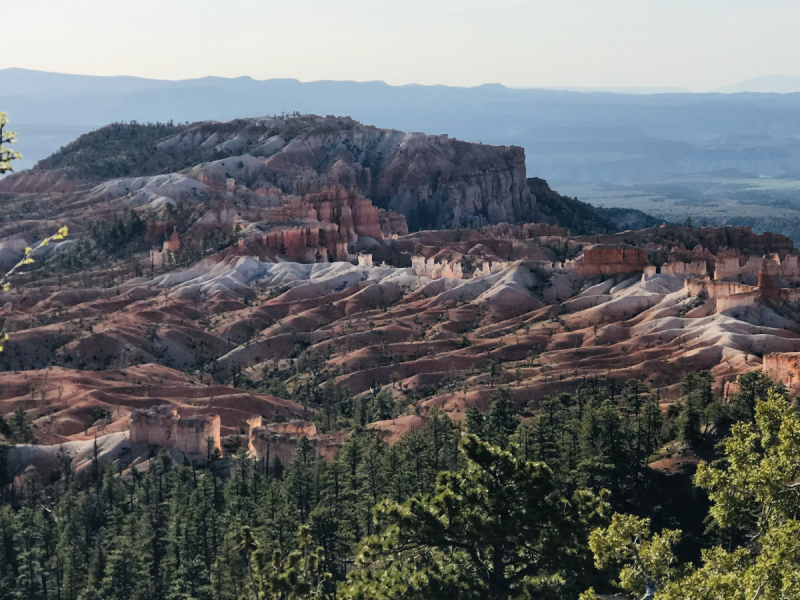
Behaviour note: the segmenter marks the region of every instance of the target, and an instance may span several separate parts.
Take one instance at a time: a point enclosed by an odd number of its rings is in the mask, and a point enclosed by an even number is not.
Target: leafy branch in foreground
[[[0,280],[0,287],[3,291],[7,291],[10,287],[9,279],[19,271],[22,267],[35,262],[33,256],[37,251],[55,241],[63,240],[68,234],[68,226],[63,226],[53,235],[45,238],[34,247],[26,247],[23,258],[8,271]]]
[[[25,266],[35,262],[33,256],[38,251],[52,242],[62,240],[68,236],[68,226],[63,226],[54,234],[45,238],[33,247],[26,247],[22,259],[0,278],[0,289],[7,292],[10,288],[9,279]],[[0,353],[4,350],[2,343],[8,340],[7,334],[3,333],[0,337]]]
[[[681,532],[676,530],[665,530],[658,534],[652,535],[650,529],[650,519],[642,519],[633,515],[615,514],[610,525],[606,528],[593,531],[590,537],[589,544],[595,555],[597,568],[604,569],[615,567],[620,570],[619,581],[620,587],[629,592],[636,593],[644,592],[643,600],[653,598],[657,590],[663,588],[665,584],[676,579],[681,573],[682,569],[672,551],[673,547],[680,540]]]
[[[16,143],[16,132],[6,131],[5,127],[8,122],[6,113],[0,112],[0,175],[13,170],[11,161],[21,159],[20,153],[4,146],[4,144],[11,144]]]
[[[730,436],[723,443],[724,457],[712,463],[700,463],[694,483],[706,491],[712,503],[710,514],[710,526],[724,536],[725,543],[703,550],[701,566],[677,564],[671,550],[679,538],[679,531],[665,530],[656,535],[651,534],[649,520],[616,514],[609,528],[593,531],[590,542],[598,567],[615,566],[620,569],[619,585],[627,592],[656,600],[782,600],[800,597],[800,448],[800,415],[781,394],[771,389],[766,399],[755,403],[755,422],[734,424]],[[588,592],[582,599],[594,598],[594,593]]]

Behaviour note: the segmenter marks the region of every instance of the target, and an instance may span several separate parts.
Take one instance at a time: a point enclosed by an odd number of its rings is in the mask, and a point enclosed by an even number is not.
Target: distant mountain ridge
[[[496,83],[469,88],[415,85],[393,86],[380,82],[319,81],[308,82],[286,79],[258,81],[246,77],[231,79],[216,77],[179,81],[152,80],[129,77],[98,77],[8,69],[0,70],[0,109],[8,113],[14,129],[20,134],[19,147],[25,160],[18,168],[27,168],[81,134],[111,122],[224,121],[242,117],[298,112],[326,115],[348,115],[365,124],[411,132],[445,133],[466,141],[525,147],[528,170],[551,181],[620,181],[627,178],[660,173],[694,173],[730,169],[774,177],[800,170],[800,95],[740,94],[624,94],[507,88]]]
[[[745,92],[756,93],[781,94],[787,94],[800,93],[800,77],[779,75],[771,75],[752,78],[734,85],[726,86],[713,91],[724,93],[741,93]]]

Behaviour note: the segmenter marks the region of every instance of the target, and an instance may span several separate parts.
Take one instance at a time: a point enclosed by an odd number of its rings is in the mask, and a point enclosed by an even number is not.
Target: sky
[[[793,0],[160,0],[13,0],[3,5],[4,50],[0,66],[96,75],[130,75],[163,79],[183,79],[212,75],[232,77],[356,80],[382,80],[394,85],[411,83],[468,86],[492,83],[521,87],[581,86],[586,87],[684,87],[694,91],[706,91],[762,75],[800,75],[800,2]]]

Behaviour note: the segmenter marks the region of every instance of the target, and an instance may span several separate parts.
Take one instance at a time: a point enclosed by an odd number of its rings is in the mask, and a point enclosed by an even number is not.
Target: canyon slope
[[[638,378],[656,390],[665,404],[676,398],[685,373],[710,368],[718,395],[725,397],[738,374],[763,368],[791,386],[798,384],[795,371],[799,349],[800,260],[790,241],[780,236],[758,236],[742,228],[690,230],[673,225],[620,234],[577,237],[547,235],[532,226],[491,226],[479,231],[421,232],[384,240],[392,256],[407,257],[411,266],[376,265],[368,253],[353,261],[309,262],[263,260],[243,245],[182,268],[127,280],[112,287],[71,288],[48,280],[2,293],[3,319],[10,338],[0,359],[0,402],[7,417],[21,405],[31,417],[35,437],[41,444],[90,443],[96,436],[129,448],[128,430],[136,411],[172,405],[181,418],[220,416],[216,436],[249,439],[254,452],[266,447],[288,459],[298,435],[309,435],[324,453],[334,452],[346,434],[326,417],[328,396],[357,403],[387,392],[398,411],[391,418],[368,423],[392,441],[439,409],[459,420],[471,405],[485,410],[499,386],[507,388],[518,407],[535,408],[543,398],[577,388],[589,378],[607,383]]]
[[[469,407],[486,408],[499,388],[506,389],[520,410],[535,409],[543,399],[597,380],[611,389],[631,378],[645,381],[666,406],[678,397],[681,379],[690,371],[710,369],[716,394],[725,399],[739,374],[761,368],[796,392],[800,345],[800,256],[789,238],[739,227],[697,228],[650,223],[640,214],[638,230],[618,231],[611,218],[551,190],[543,180],[527,178],[519,149],[464,144],[445,137],[377,130],[344,118],[299,117],[129,129],[136,141],[104,147],[106,137],[82,138],[35,169],[3,179],[0,261],[10,266],[39,238],[65,223],[71,227],[69,239],[48,245],[0,296],[0,321],[9,338],[0,357],[0,411],[7,422],[21,408],[39,445],[16,446],[11,457],[15,475],[32,465],[51,466],[63,443],[85,464],[97,438],[107,458],[141,465],[158,447],[201,458],[204,449],[229,455],[244,446],[255,458],[288,460],[299,437],[310,437],[321,455],[332,456],[354,424],[379,430],[389,443],[441,410],[460,421]],[[410,225],[429,204],[430,225],[454,225],[466,218],[474,227],[418,230]]]

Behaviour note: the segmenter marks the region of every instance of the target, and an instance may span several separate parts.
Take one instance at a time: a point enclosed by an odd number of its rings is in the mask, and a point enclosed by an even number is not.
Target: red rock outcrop
[[[316,222],[291,226],[277,226],[269,228],[261,238],[261,242],[265,248],[273,251],[286,259],[299,262],[328,262],[348,259],[348,244],[335,224]]]
[[[350,248],[364,237],[371,237],[380,241],[392,234],[407,234],[407,227],[403,216],[393,212],[379,209],[352,189],[348,191],[342,185],[335,185],[301,198],[288,196],[282,205],[269,210],[264,220],[264,231],[255,242],[287,259],[302,262],[322,262],[350,260]],[[254,236],[248,236],[244,243],[254,243]]]
[[[163,447],[171,447],[175,445],[174,432],[177,415],[175,408],[169,405],[155,406],[148,410],[136,410],[132,412],[129,422],[129,438],[134,443],[142,442]]]
[[[323,189],[319,192],[310,194],[303,198],[303,202],[312,205],[315,214],[309,212],[309,217],[325,222],[335,223],[352,244],[361,236],[383,239],[385,235],[406,235],[408,231],[404,216],[393,211],[386,211],[374,206],[370,200],[363,198],[353,187],[348,191],[341,185],[337,184]]]
[[[257,460],[271,463],[277,456],[285,465],[291,460],[297,440],[302,437],[313,438],[318,434],[315,424],[304,421],[293,421],[286,423],[271,423],[261,426],[261,418],[257,417],[249,423],[248,445],[251,456]]]
[[[707,276],[708,272],[707,264],[705,260],[693,260],[688,262],[680,261],[675,261],[663,264],[660,269],[660,273],[664,275],[679,276]]]
[[[778,253],[773,253],[766,256],[747,256],[733,250],[726,250],[719,253],[715,258],[714,278],[718,280],[738,280],[753,283],[764,275],[773,280],[786,284],[800,282],[800,255],[794,254],[789,254],[781,258]]]
[[[641,248],[626,248],[606,246],[593,246],[584,248],[583,257],[569,264],[568,268],[580,276],[589,277],[600,275],[612,275],[642,271],[650,265],[646,251]]]
[[[218,415],[199,415],[179,418],[176,423],[175,440],[175,447],[186,455],[207,455],[215,449],[221,449],[220,429],[222,421]]]

